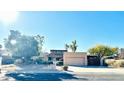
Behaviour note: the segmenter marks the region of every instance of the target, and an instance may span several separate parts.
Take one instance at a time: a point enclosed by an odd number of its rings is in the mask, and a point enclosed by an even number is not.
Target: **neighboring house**
[[[119,58],[124,59],[124,48],[121,48],[119,51]]]
[[[67,50],[50,50],[50,54],[48,56],[48,61],[63,61],[63,56],[64,52],[67,52]]]
[[[63,61],[63,56],[64,52],[67,52],[67,50],[50,50],[50,51],[49,55],[48,53],[44,53],[43,56],[43,60],[46,61]]]

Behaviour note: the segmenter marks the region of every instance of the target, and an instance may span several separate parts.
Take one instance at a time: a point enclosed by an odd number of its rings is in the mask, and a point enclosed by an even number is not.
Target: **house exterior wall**
[[[119,52],[119,57],[123,59],[124,59],[124,48],[121,48]]]
[[[64,55],[63,60],[64,58],[64,65],[68,65],[81,66],[87,66],[87,53],[83,52],[74,52],[76,53],[72,52],[65,52]]]

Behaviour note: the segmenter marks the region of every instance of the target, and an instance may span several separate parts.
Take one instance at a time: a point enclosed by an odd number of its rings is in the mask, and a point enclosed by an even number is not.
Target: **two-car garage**
[[[64,65],[68,65],[79,66],[100,66],[101,64],[100,63],[100,59],[96,56],[87,55],[87,53],[83,52],[75,52],[77,53],[71,52],[65,52],[63,58],[64,56],[63,60],[64,58]]]

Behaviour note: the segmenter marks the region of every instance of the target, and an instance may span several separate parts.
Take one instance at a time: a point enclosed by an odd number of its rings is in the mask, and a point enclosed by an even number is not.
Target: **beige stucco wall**
[[[65,52],[63,58],[64,56],[63,60],[64,58],[64,65],[69,65],[82,66],[87,66],[87,53],[83,52],[74,52],[76,53],[72,52]]]
[[[119,57],[123,59],[124,57],[124,48],[121,48],[119,52],[120,52],[119,55]]]

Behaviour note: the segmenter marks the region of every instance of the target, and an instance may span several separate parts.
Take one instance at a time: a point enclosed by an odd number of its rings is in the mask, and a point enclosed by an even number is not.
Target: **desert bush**
[[[42,57],[38,56],[33,56],[31,59],[32,63],[34,64],[38,64],[49,65],[54,63],[51,61],[46,61],[42,60]]]
[[[16,59],[14,62],[15,65],[19,65],[24,63],[25,62],[21,59]]]
[[[63,66],[63,70],[66,71],[68,71],[68,66]]]
[[[124,60],[116,60],[112,59],[108,59],[104,62],[106,62],[106,65],[107,63],[109,67],[113,67],[116,68],[120,67],[124,67]]]
[[[117,60],[117,61],[120,65],[120,67],[124,67],[124,60]]]
[[[43,62],[41,57],[37,56],[34,56],[31,58],[31,62],[32,60],[34,64],[37,63],[35,64],[39,64]]]
[[[112,66],[116,68],[119,68],[121,66],[121,62],[119,61],[115,61],[113,65]]]
[[[105,62],[108,66],[113,66],[115,62],[115,60],[113,59],[106,59]]]
[[[54,63],[51,61],[45,62],[49,65]]]
[[[54,63],[51,61],[43,61],[38,64],[46,65],[50,65]]]
[[[55,64],[58,66],[63,66],[63,61],[60,61]]]

